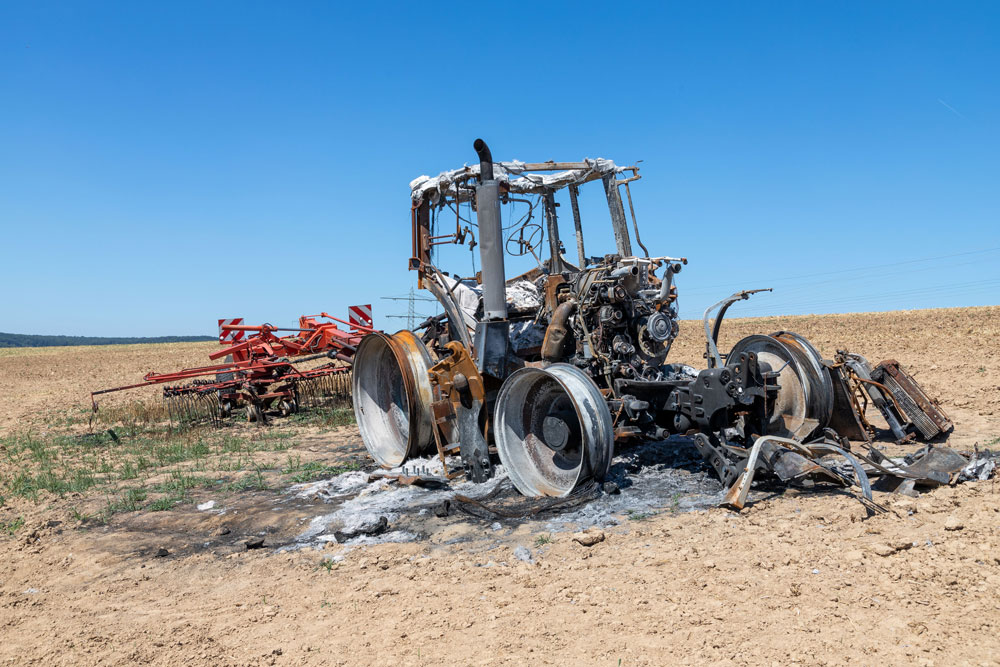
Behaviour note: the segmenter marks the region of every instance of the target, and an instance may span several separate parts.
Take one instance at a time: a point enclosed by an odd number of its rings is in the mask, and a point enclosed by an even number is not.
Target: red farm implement
[[[220,341],[225,347],[209,355],[211,361],[224,360],[220,363],[168,373],[148,373],[140,383],[92,392],[93,409],[97,410],[96,396],[103,394],[153,385],[164,385],[163,392],[172,422],[210,421],[217,425],[238,410],[244,409],[249,421],[265,423],[269,414],[291,415],[303,406],[316,406],[331,398],[350,394],[350,374],[354,353],[362,337],[375,330],[354,321],[346,322],[325,313],[299,317],[299,328],[283,328],[270,325],[243,325],[241,319],[219,320]],[[328,363],[306,368],[300,365],[328,358]],[[350,325],[350,330],[339,329],[338,323]]]

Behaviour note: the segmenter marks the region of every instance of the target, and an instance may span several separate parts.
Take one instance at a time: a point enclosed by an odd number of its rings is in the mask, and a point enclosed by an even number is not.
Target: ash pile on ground
[[[502,466],[496,466],[494,478],[480,485],[458,478],[440,489],[408,486],[389,479],[370,478],[368,471],[349,471],[330,479],[291,487],[290,492],[303,499],[320,499],[329,505],[331,511],[312,519],[291,548],[311,546],[331,542],[353,546],[440,538],[445,545],[479,538],[484,530],[501,531],[530,523],[540,531],[557,532],[618,525],[627,520],[641,519],[661,511],[679,512],[706,509],[720,503],[724,490],[689,439],[678,437],[628,448],[614,458],[606,483],[586,485],[566,499],[528,499],[517,493]],[[409,461],[406,469],[422,469],[431,475],[443,473],[441,463],[436,457]]]

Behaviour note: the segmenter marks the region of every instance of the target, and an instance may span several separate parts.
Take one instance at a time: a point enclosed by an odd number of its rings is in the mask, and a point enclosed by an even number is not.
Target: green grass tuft
[[[294,472],[289,481],[296,484],[309,482],[314,480],[333,477],[350,471],[354,471],[360,469],[360,464],[348,464],[340,466],[330,466],[314,461],[303,464]],[[286,470],[284,474],[290,474]]]
[[[217,491],[267,490],[279,474],[292,483],[306,482],[360,468],[356,465],[330,466],[315,462],[304,463],[298,454],[288,455],[286,465],[264,468],[258,453],[289,451],[297,440],[295,428],[245,428],[235,424],[219,429],[204,424],[178,427],[160,419],[154,410],[136,406],[118,414],[119,422],[109,419],[110,409],[99,419],[86,410],[63,411],[45,426],[49,431],[28,431],[0,436],[0,507],[15,497],[48,504],[51,496],[66,497],[98,489],[107,500],[102,511],[93,516],[81,514],[79,501],[68,510],[75,521],[81,524],[91,520],[106,522],[117,513],[142,510],[165,511],[191,500],[191,489],[208,485]],[[287,422],[323,425],[338,425],[354,422],[348,402],[341,401],[303,411]],[[89,423],[94,430],[84,434],[65,432],[59,428]],[[96,428],[101,421],[108,425]]]
[[[335,427],[355,424],[354,410],[349,401],[335,403],[330,406],[326,406],[311,408],[290,416],[287,421],[293,424]]]
[[[173,509],[178,504],[182,502],[182,498],[174,496],[167,496],[156,500],[147,505],[146,509],[153,511],[168,511]]]
[[[115,500],[109,500],[103,512],[105,522],[115,514],[125,512],[133,512],[141,509],[141,503],[145,501],[147,496],[146,489],[137,487],[128,489]]]
[[[24,525],[24,519],[20,516],[9,522],[0,522],[0,532],[5,533],[9,536],[14,536],[17,531]]]

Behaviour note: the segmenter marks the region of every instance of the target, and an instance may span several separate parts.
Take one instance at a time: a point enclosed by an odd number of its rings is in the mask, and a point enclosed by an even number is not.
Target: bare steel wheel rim
[[[352,397],[356,419],[362,439],[369,453],[376,462],[387,468],[399,466],[411,457],[427,451],[433,445],[433,437],[430,404],[432,393],[427,372],[431,364],[431,357],[425,346],[412,332],[404,330],[390,336],[380,333],[369,334],[360,343],[354,357],[352,377]]]
[[[554,364],[545,369],[524,368],[511,375],[502,386],[496,405],[496,442],[498,454],[514,486],[523,494],[529,496],[566,496],[588,478],[603,479],[607,474],[613,450],[613,432],[611,416],[603,396],[590,378],[577,368],[568,364]]]

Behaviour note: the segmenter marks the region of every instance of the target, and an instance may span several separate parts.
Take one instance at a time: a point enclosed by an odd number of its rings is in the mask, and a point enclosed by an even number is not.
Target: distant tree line
[[[217,340],[214,336],[171,336],[149,337],[99,337],[52,335],[31,335],[6,333],[0,332],[0,348],[96,345],[139,344],[188,342],[195,342]]]

